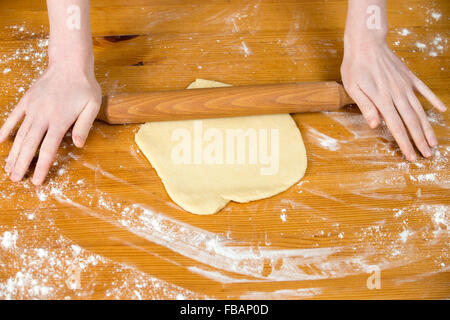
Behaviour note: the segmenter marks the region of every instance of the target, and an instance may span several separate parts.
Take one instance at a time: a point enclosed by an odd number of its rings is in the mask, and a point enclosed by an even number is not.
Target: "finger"
[[[416,161],[416,154],[405,127],[405,123],[411,127],[410,131],[414,132],[414,135],[418,136],[417,129],[414,125],[414,119],[411,114],[411,109],[409,113],[408,112],[409,107],[405,102],[401,94],[402,90],[400,88],[406,85],[405,81],[395,69],[395,63],[390,62],[382,57],[380,60],[386,75],[385,83],[389,83],[390,99],[384,99],[388,107],[383,108],[384,116],[388,127],[406,158],[410,161]],[[393,103],[396,103],[397,109],[394,107]],[[394,69],[392,69],[392,65],[394,65]]]
[[[407,93],[407,96],[411,105],[415,111],[418,117],[426,138],[430,146],[434,147],[437,146],[438,142],[435,134],[433,129],[423,108],[420,102],[412,90],[411,91]]]
[[[25,114],[25,109],[24,104],[21,100],[17,106],[12,111],[3,125],[0,130],[0,143],[3,143],[17,124],[23,117]]]
[[[405,127],[391,100],[387,100],[385,101],[377,101],[377,106],[384,118],[387,126],[394,138],[397,142],[402,152],[406,157],[410,161],[416,161],[416,155],[413,147],[409,138]]]
[[[72,130],[72,138],[75,145],[80,148],[83,147],[88,136],[89,132],[96,117],[97,116],[100,104],[95,102],[90,101],[83,110],[80,114]]]
[[[367,122],[372,129],[376,128],[379,125],[380,121],[379,113],[377,109],[373,103],[363,91],[357,86],[350,86],[347,90],[350,96],[351,96],[358,106]]]
[[[22,143],[28,133],[28,132],[31,127],[32,123],[32,118],[31,116],[27,116],[24,120],[19,129],[15,137],[14,142],[9,154],[6,164],[5,169],[7,173],[10,173],[14,167],[22,145]]]
[[[424,135],[420,122],[413,108],[410,106],[409,101],[406,95],[402,95],[394,98],[394,102],[396,107],[399,112],[404,124],[405,124],[414,142],[418,149],[424,157],[430,157],[432,154]]]
[[[27,135],[22,144],[19,155],[15,163],[14,169],[11,174],[11,181],[17,182],[21,180],[25,174],[33,158],[45,132],[47,127],[40,124],[34,124],[29,131]]]
[[[415,76],[413,81],[415,89],[419,92],[437,109],[442,112],[445,112],[447,109],[443,102],[419,79]]]
[[[33,184],[38,185],[43,183],[47,175],[54,158],[55,158],[59,145],[60,145],[65,133],[64,131],[58,131],[52,128],[51,127],[48,131],[40,149],[39,156],[36,166],[32,181]]]

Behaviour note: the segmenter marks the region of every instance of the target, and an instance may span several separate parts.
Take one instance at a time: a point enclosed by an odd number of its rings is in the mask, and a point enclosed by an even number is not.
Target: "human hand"
[[[442,112],[446,111],[446,107],[426,85],[389,49],[385,39],[373,39],[369,37],[360,42],[346,39],[344,58],[341,67],[342,81],[348,93],[357,104],[370,127],[375,129],[380,123],[380,119],[383,118],[388,128],[397,142],[401,150],[408,160],[415,161],[416,155],[410,137],[420,152],[424,157],[430,157],[432,153],[430,147],[436,147],[438,142],[423,107],[416,96],[415,91],[421,94],[438,110]]]
[[[26,93],[11,113],[0,130],[0,143],[4,142],[17,124],[23,117],[23,121],[17,133],[11,150],[7,159],[5,169],[12,181],[16,182],[21,180],[25,174],[41,142],[39,156],[32,181],[37,186],[44,181],[62,140],[73,123],[72,138],[76,147],[83,147],[101,104],[101,89],[95,78],[93,70],[85,68],[55,63],[50,65]]]

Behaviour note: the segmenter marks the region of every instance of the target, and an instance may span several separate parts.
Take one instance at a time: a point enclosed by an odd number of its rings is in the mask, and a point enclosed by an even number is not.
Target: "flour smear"
[[[273,223],[293,232],[284,234],[272,230],[252,231],[248,244],[238,237],[232,226],[224,226],[224,232],[216,232],[187,223],[163,209],[180,210],[172,203],[157,199],[141,184],[108,171],[100,161],[87,160],[83,153],[74,149],[69,137],[63,141],[61,152],[52,167],[49,181],[43,187],[35,187],[28,179],[18,184],[10,183],[2,165],[0,172],[0,209],[7,213],[0,227],[0,299],[88,299],[93,297],[107,299],[201,299],[216,298],[183,287],[125,258],[110,257],[99,248],[89,246],[61,226],[66,217],[76,217],[80,223],[93,219],[145,242],[160,246],[163,250],[153,252],[121,239],[107,239],[147,254],[157,260],[179,270],[224,286],[236,286],[236,291],[246,283],[251,290],[242,290],[229,298],[266,299],[319,297],[328,290],[320,285],[287,287],[295,281],[315,281],[365,275],[370,266],[377,265],[381,270],[403,268],[423,259],[423,249],[430,253],[431,266],[415,277],[397,282],[415,281],[448,271],[449,202],[441,196],[449,189],[449,140],[443,140],[431,159],[411,163],[401,159],[398,148],[384,125],[374,131],[369,129],[360,113],[346,112],[323,112],[319,122],[305,120],[301,125],[311,164],[321,172],[330,171],[329,159],[337,159],[348,171],[355,167],[364,169],[342,180],[330,181],[329,187],[320,190],[316,182],[322,175],[308,177],[288,191],[285,196],[275,203],[263,201],[248,204],[249,211],[273,215]],[[35,78],[45,70],[48,40],[29,40],[14,52],[0,53],[0,74],[12,84],[0,88],[0,94],[12,97],[10,102],[0,114],[1,123]],[[420,40],[412,28],[401,28],[396,31],[396,46],[400,47],[407,44],[425,58],[438,57],[448,52],[446,35],[429,33]],[[254,17],[260,8],[257,0],[237,12],[226,10],[217,13],[217,18],[225,20],[232,33],[238,33],[250,17]],[[433,125],[448,137],[449,125],[442,115],[430,110],[428,116]],[[130,137],[130,151],[125,156],[138,167],[149,169],[148,165],[133,145]],[[423,10],[429,24],[441,23],[446,18],[439,10]],[[248,39],[240,39],[235,48],[245,57],[255,55]],[[15,37],[33,37],[24,24],[7,27]],[[95,124],[91,134],[101,137],[104,143],[111,143],[110,131],[104,132],[101,124]],[[295,33],[305,25],[293,25],[289,36],[281,42],[285,45],[296,42]],[[304,247],[287,248],[284,240],[303,239]],[[277,281],[279,289],[267,292],[258,285]],[[353,223],[345,225],[340,218],[341,212],[352,212]],[[133,129],[118,127],[114,134],[134,136]],[[144,203],[131,198],[128,193],[148,197],[154,201]],[[119,195],[106,186],[122,186],[128,194]],[[153,23],[174,20],[173,14],[168,12]],[[331,135],[325,125],[338,126],[340,135]],[[220,213],[233,219],[233,210],[228,207]],[[83,178],[73,178],[72,170],[82,170]],[[188,258],[189,263],[182,265],[176,257]],[[0,153],[7,154],[6,145],[0,145]],[[299,225],[299,221],[311,223],[311,228]],[[403,189],[413,187],[414,193],[404,193]],[[322,206],[315,206],[311,199],[318,199]],[[119,164],[122,170],[128,170],[126,162]],[[336,50],[328,44],[326,50]],[[295,54],[297,47],[289,49]],[[103,239],[99,229],[98,238]],[[249,219],[258,218],[250,214]]]

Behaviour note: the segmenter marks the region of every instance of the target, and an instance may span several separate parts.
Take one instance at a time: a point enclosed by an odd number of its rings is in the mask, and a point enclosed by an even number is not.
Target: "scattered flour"
[[[429,173],[427,174],[421,174],[416,176],[415,179],[420,182],[429,181],[427,182],[432,182],[437,180],[437,174],[435,173]]]
[[[247,45],[246,42],[242,41],[241,44],[241,48],[244,53],[244,56],[247,57],[252,54],[252,52]]]
[[[403,36],[407,36],[411,33],[407,28],[403,28],[402,30],[398,32],[399,34]]]
[[[432,14],[431,14],[433,19],[436,19],[434,20],[439,21],[442,16],[442,14],[438,12],[432,12]]]
[[[74,154],[57,159],[54,177],[45,186],[35,189],[28,180],[16,186],[5,182],[7,178],[0,172],[0,183],[7,186],[0,193],[0,207],[8,206],[19,213],[18,222],[22,229],[8,229],[0,225],[0,299],[51,299],[63,296],[67,299],[98,297],[108,299],[132,298],[137,299],[186,299],[209,298],[164,281],[124,263],[119,263],[84,249],[81,245],[65,237],[55,225],[56,216],[52,211],[55,200],[81,214],[93,216],[157,244],[206,266],[214,271],[202,271],[203,275],[222,283],[237,281],[223,273],[249,276],[244,281],[282,281],[328,279],[363,273],[368,260],[376,260],[384,268],[412,263],[416,257],[407,256],[404,252],[413,247],[413,241],[408,241],[412,234],[419,233],[428,240],[448,241],[448,220],[449,206],[444,203],[416,205],[412,199],[389,193],[394,189],[399,190],[412,182],[425,197],[429,185],[447,188],[449,182],[443,171],[447,168],[450,148],[444,145],[438,148],[433,159],[413,164],[393,158],[397,151],[392,145],[392,137],[382,129],[370,131],[360,114],[324,113],[352,135],[344,139],[332,138],[311,127],[307,129],[308,138],[320,148],[330,151],[342,150],[345,162],[367,165],[366,175],[352,177],[334,188],[343,188],[349,197],[369,197],[383,200],[388,198],[412,203],[389,211],[396,219],[392,226],[381,220],[368,225],[355,225],[350,228],[339,224],[335,212],[329,215],[323,208],[313,208],[302,202],[291,201],[290,217],[299,212],[326,223],[330,220],[334,227],[331,231],[313,230],[320,238],[330,237],[334,240],[355,237],[356,242],[346,247],[314,247],[318,243],[312,243],[309,249],[281,250],[269,247],[272,241],[265,233],[264,246],[249,247],[234,241],[230,230],[226,236],[196,227],[137,203],[118,198],[101,189],[102,185],[95,182],[100,178],[116,184],[123,184],[142,194],[147,191],[104,170],[97,164],[84,163],[82,157]],[[17,70],[28,64],[32,66],[31,73],[24,74],[25,82],[16,84],[16,100],[29,85],[29,81],[44,70],[48,40],[36,40],[11,54],[0,55],[0,64],[7,64]],[[321,294],[320,287],[290,290],[279,290],[271,293],[257,292],[244,293],[242,297],[254,298],[307,297]],[[312,195],[351,209],[364,209],[376,214],[388,210],[382,206],[357,208],[349,199],[332,196],[332,190],[323,190]],[[96,175],[94,183],[88,178],[73,182],[63,166],[69,160],[83,165]],[[446,39],[441,35],[433,35],[431,42],[421,40],[418,49],[430,49],[429,55],[441,53],[446,49]],[[445,129],[449,126],[441,115],[429,111],[430,122]],[[417,216],[422,219],[429,218],[429,224],[416,226],[410,224],[399,233],[406,220]],[[239,32],[239,20],[246,18],[246,12],[228,16],[234,32]],[[448,258],[443,251],[437,253],[436,266],[445,267]],[[18,36],[27,34],[25,25],[10,27]],[[242,40],[242,50],[246,56],[252,53],[247,44]],[[280,217],[283,222],[287,221],[287,209],[282,209]],[[36,200],[34,209],[25,206],[25,201]],[[398,33],[405,37],[412,33],[405,28]],[[80,277],[81,283],[71,277],[69,270]],[[177,264],[168,257],[160,257],[167,262]],[[5,86],[0,93],[8,93],[9,88]],[[301,181],[298,186],[308,182],[312,185],[315,181]],[[391,234],[400,236],[393,242]],[[189,267],[198,273],[199,267]],[[311,232],[301,227],[301,232]],[[288,224],[296,222],[293,217]]]
[[[405,242],[407,241],[409,236],[412,234],[410,230],[404,229],[399,235],[400,239],[403,243],[407,243]]]
[[[2,234],[4,235],[0,237],[1,241],[2,242],[0,242],[3,249],[11,249],[15,247],[16,246],[16,242],[18,238],[18,234],[17,231],[9,232],[11,231],[6,231]]]
[[[308,130],[308,134],[309,134],[314,138],[313,140],[314,142],[318,142],[320,146],[331,151],[336,151],[341,148],[340,147],[340,143],[335,139],[323,133],[322,133],[315,129],[309,126]]]
[[[420,48],[418,49],[423,50],[427,47],[426,44],[423,43],[418,41],[419,42],[415,42],[417,43],[415,44],[417,48]]]
[[[41,190],[42,191],[38,191],[38,197],[40,201],[46,201],[48,197],[48,195]]]
[[[122,299],[126,298],[137,299],[176,299],[182,297],[186,299],[192,299],[207,298],[139,271],[130,266],[115,262],[85,250],[58,234],[59,233],[53,224],[49,222],[47,226],[51,231],[47,239],[40,242],[47,247],[34,247],[29,243],[24,242],[17,244],[18,232],[4,231],[2,238],[2,247],[0,263],[1,268],[8,267],[8,275],[2,270],[0,281],[0,299],[56,299],[62,297],[66,299],[91,299],[95,297],[103,299]],[[97,277],[102,277],[101,285],[96,284]],[[20,235],[26,237],[28,232]]]

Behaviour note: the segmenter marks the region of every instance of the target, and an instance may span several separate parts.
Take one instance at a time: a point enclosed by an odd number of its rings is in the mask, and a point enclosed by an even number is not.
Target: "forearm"
[[[63,64],[69,67],[93,69],[93,57],[92,40],[90,22],[90,0],[47,0],[47,6],[50,26],[49,53],[49,64]]]
[[[346,45],[363,45],[369,42],[371,43],[376,42],[380,43],[385,42],[388,29],[387,20],[387,15],[386,0],[348,0],[348,8],[344,39]]]

